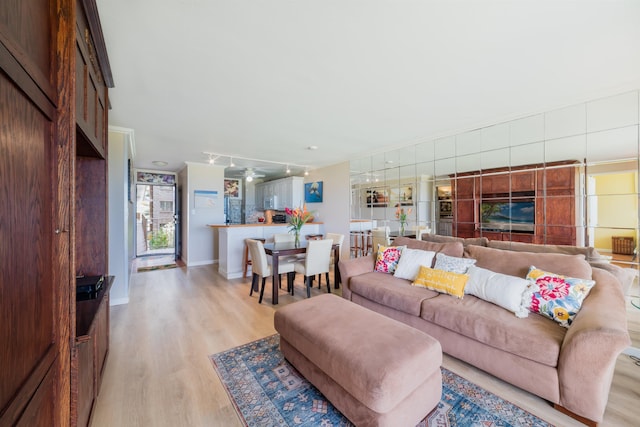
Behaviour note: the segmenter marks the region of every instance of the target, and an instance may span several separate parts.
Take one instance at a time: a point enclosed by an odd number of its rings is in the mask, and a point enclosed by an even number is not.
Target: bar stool
[[[243,278],[247,278],[248,266],[252,266],[252,262],[250,258],[249,260],[249,248],[245,240],[244,250],[243,257]],[[264,244],[266,240],[267,239],[261,238],[252,238],[252,240],[255,240],[260,241]]]

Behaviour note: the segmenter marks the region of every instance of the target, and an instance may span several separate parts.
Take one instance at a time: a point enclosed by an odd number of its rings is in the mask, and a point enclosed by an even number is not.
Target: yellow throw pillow
[[[421,265],[419,273],[412,285],[425,288],[439,292],[448,294],[456,297],[462,299],[464,295],[464,288],[470,275],[465,274],[455,273],[442,270],[434,269]]]

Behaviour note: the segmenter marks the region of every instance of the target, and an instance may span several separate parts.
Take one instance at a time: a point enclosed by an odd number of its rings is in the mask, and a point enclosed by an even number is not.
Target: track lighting
[[[289,165],[287,165],[286,168],[286,173],[289,174],[291,173],[291,171],[289,167]]]
[[[235,162],[234,164],[233,159],[234,158],[230,157],[230,162],[229,167],[235,167]]]

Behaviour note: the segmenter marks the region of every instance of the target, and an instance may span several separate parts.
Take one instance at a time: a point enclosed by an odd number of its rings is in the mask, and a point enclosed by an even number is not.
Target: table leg
[[[340,253],[340,249],[337,245],[334,249],[334,287],[335,289],[339,289],[340,285],[340,274],[338,266]]]
[[[278,274],[279,268],[279,256],[277,253],[273,253],[272,256],[272,305],[278,304],[278,290],[280,286],[280,275]]]

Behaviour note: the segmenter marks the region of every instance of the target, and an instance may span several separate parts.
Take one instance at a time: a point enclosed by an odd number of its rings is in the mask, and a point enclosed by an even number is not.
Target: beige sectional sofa
[[[626,319],[625,302],[620,283],[611,273],[601,268],[591,266],[583,254],[522,252],[483,246],[481,240],[465,247],[461,241],[438,242],[420,241],[403,237],[395,240],[395,245],[444,253],[451,256],[475,258],[476,266],[497,272],[524,278],[531,265],[559,274],[586,279],[597,281],[584,301],[581,309],[568,329],[549,319],[533,313],[525,318],[518,318],[511,312],[469,294],[460,299],[423,288],[411,286],[410,281],[398,278],[393,275],[374,271],[374,256],[364,257],[341,261],[339,265],[343,285],[342,296],[346,299],[414,327],[436,338],[440,343],[445,353],[469,363],[487,372],[549,401],[557,408],[588,424],[593,424],[602,421],[617,357],[630,343]]]

